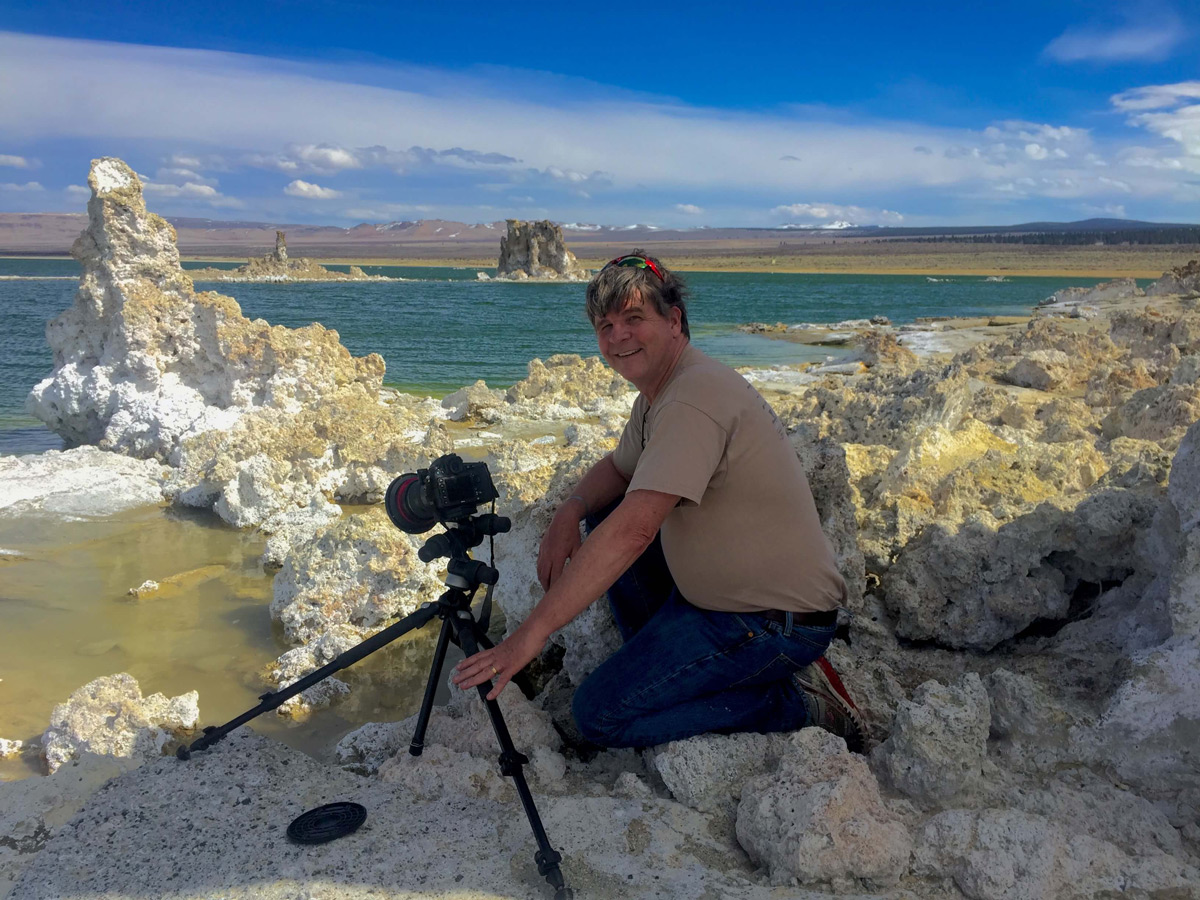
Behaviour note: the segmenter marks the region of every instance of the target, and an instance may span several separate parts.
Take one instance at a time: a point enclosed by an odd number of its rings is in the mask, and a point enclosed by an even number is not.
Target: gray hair
[[[684,336],[690,339],[686,306],[687,288],[683,281],[655,258],[648,255],[642,250],[636,249],[624,256],[639,256],[653,263],[663,275],[662,280],[649,268],[607,265],[592,278],[586,289],[586,311],[593,326],[612,311],[621,309],[634,297],[640,298],[642,302],[652,304],[660,316],[667,317],[671,308],[679,308],[681,315],[681,329]]]

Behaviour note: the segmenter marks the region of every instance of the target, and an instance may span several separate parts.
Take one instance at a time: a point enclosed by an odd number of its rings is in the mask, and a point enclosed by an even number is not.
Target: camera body
[[[412,534],[424,533],[439,523],[463,522],[474,514],[480,504],[490,502],[499,496],[484,462],[466,463],[456,454],[446,454],[433,461],[428,468],[399,476],[389,485],[384,497],[386,511],[394,524],[403,531]]]

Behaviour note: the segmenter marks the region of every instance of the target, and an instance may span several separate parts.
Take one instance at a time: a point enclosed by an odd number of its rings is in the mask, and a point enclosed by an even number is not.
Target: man
[[[573,710],[581,732],[591,741],[609,747],[649,746],[706,732],[783,731],[816,724],[842,735],[852,749],[862,749],[863,721],[823,654],[832,639],[846,589],[824,535],[806,477],[781,423],[761,396],[738,374],[691,346],[683,283],[656,260],[637,250],[606,265],[587,286],[587,308],[604,359],[640,391],[617,448],[590,469],[557,512],[541,544],[537,572],[546,594],[526,620],[503,643],[460,662],[452,680],[464,689],[495,679],[491,699],[542,649],[550,636],[606,591],[625,644],[591,674],[577,690]],[[580,541],[579,522],[587,519],[588,539]]]

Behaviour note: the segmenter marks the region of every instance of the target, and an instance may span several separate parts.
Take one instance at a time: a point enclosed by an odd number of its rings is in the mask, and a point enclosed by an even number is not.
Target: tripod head
[[[480,584],[495,585],[499,578],[499,571],[481,561],[471,559],[467,552],[481,543],[484,538],[507,532],[511,529],[511,520],[507,517],[489,513],[469,516],[453,524],[443,533],[432,537],[418,550],[418,557],[426,563],[442,557],[449,558],[446,584],[450,587],[473,592]]]

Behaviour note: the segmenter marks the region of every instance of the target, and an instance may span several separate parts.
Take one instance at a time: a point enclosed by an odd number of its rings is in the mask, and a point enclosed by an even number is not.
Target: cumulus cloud
[[[1110,100],[1118,110],[1129,113],[1128,122],[1180,145],[1187,157],[1200,157],[1200,101],[1200,81],[1190,81],[1170,85],[1148,86],[1127,91],[1114,96]]]
[[[237,208],[243,206],[242,202],[236,198],[227,196],[218,191],[213,185],[191,182],[185,182],[181,184],[162,183],[148,180],[142,176],[144,193],[157,197],[198,201],[206,205],[218,208]]]
[[[675,204],[674,208],[680,212],[689,215],[701,215],[704,213],[704,209],[694,204]]]
[[[11,183],[0,183],[0,191],[11,192],[35,192],[44,190],[43,186],[37,182],[31,181],[23,184]]]
[[[298,179],[289,183],[284,189],[284,193],[290,196],[308,199],[335,199],[343,196],[342,192]]]
[[[904,217],[900,212],[884,209],[870,209],[858,206],[826,203],[795,203],[795,204],[775,206],[770,212],[774,215],[787,217],[792,220],[808,220],[815,223],[831,223],[835,221],[846,221],[859,225],[875,224],[897,225],[903,222]]]
[[[0,154],[0,166],[4,166],[25,169],[34,168],[34,162],[22,156],[4,154]]]
[[[83,185],[71,184],[66,187],[65,190],[68,195],[73,195],[77,196],[90,197],[91,191],[89,187]]]
[[[1156,22],[1129,24],[1118,27],[1087,26],[1070,28],[1050,42],[1042,52],[1046,58],[1063,63],[1091,62],[1096,63],[1113,63],[1137,61],[1160,61],[1169,57],[1174,49],[1189,37],[1187,30],[1175,15],[1156,15]]]

